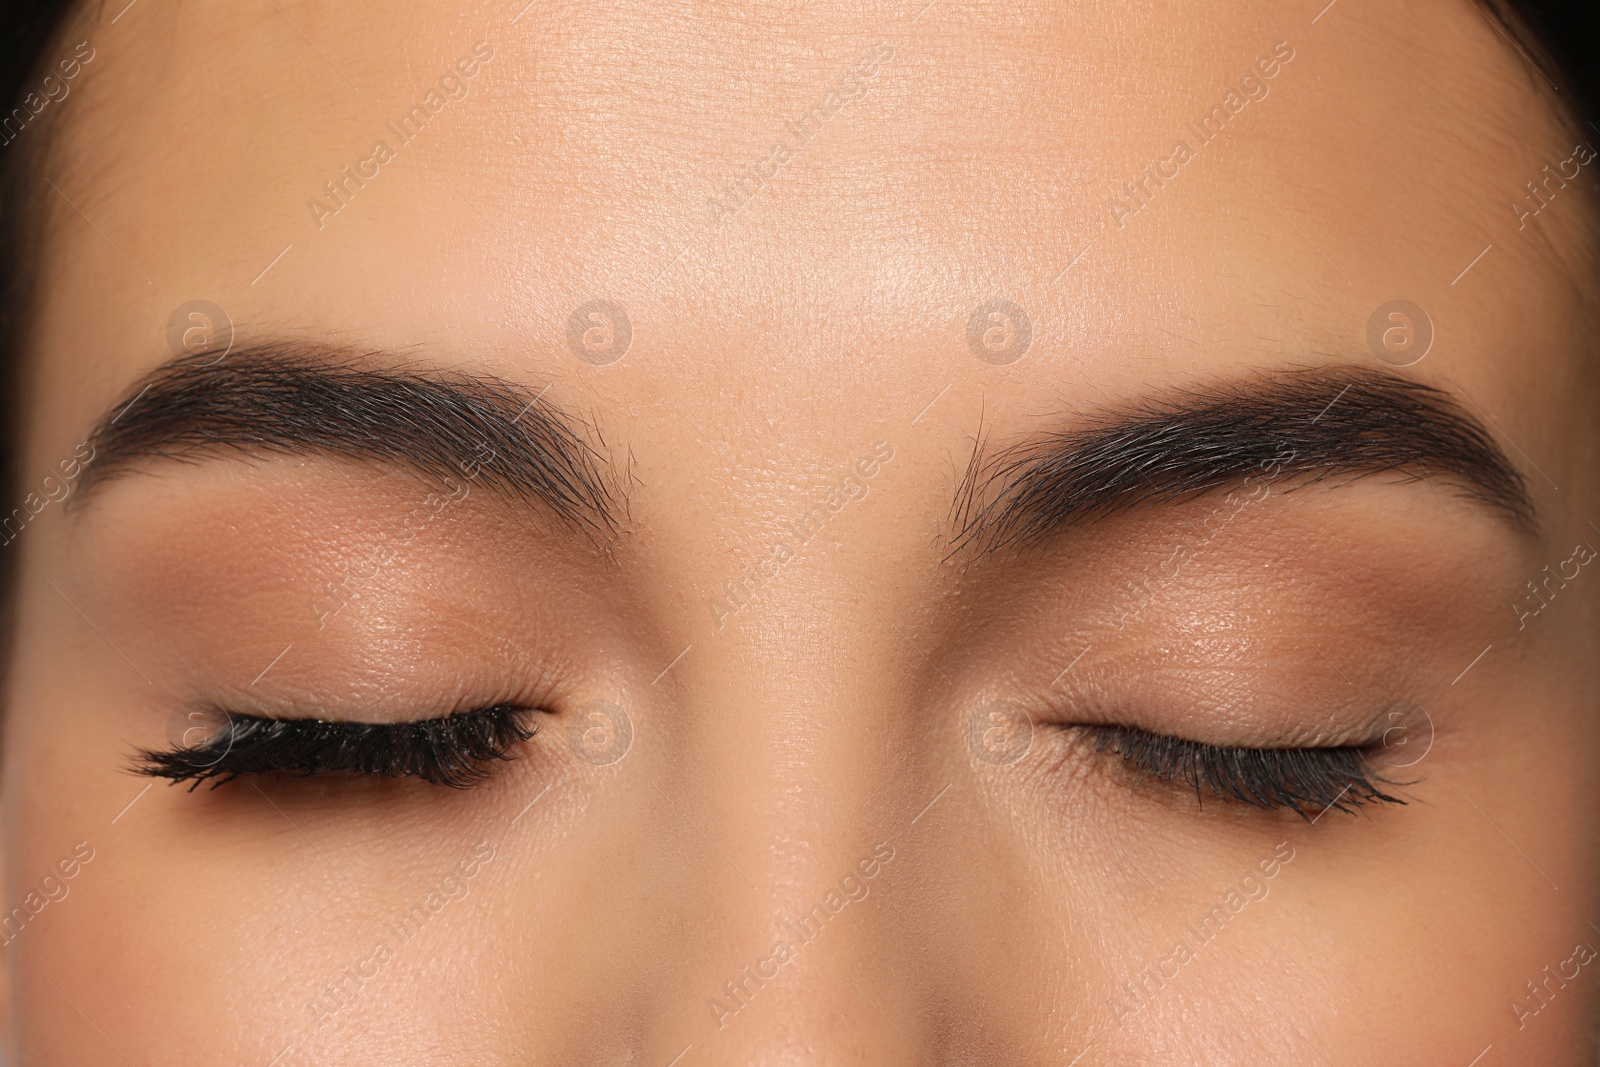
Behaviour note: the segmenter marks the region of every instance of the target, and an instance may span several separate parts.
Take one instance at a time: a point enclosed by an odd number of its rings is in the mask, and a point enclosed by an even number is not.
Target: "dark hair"
[[[81,6],[73,0],[0,0],[0,108],[0,208],[0,422],[0,522],[10,516],[21,480],[19,438],[24,376],[21,356],[22,336],[31,302],[32,271],[26,268],[32,228],[41,221],[30,211],[36,191],[29,179],[28,164],[42,149],[43,139],[34,135],[21,144],[14,143],[13,128],[27,124],[27,95],[49,62],[48,50],[69,15]],[[14,561],[0,559],[0,596],[9,594]]]
[[[1555,86],[1575,121],[1600,131],[1600,70],[1594,58],[1600,45],[1600,5],[1591,0],[1481,0],[1487,9],[1540,68],[1540,74],[1529,73],[1530,79],[1542,84],[1547,77]]]
[[[0,0],[0,108],[0,195],[0,494],[0,537],[6,532],[3,524],[20,504],[19,495],[24,384],[23,335],[31,302],[33,272],[27,268],[33,228],[41,222],[29,211],[35,192],[28,180],[27,155],[40,150],[43,139],[36,137],[20,149],[12,143],[6,123],[14,119],[17,108],[25,110],[27,87],[47,62],[48,46],[60,33],[66,19],[77,6],[74,0]],[[0,544],[0,549],[0,640],[0,683],[5,682],[11,653],[14,599],[19,552]]]
[[[25,98],[50,64],[50,48],[61,36],[68,17],[90,6],[75,0],[0,0],[0,131],[0,421],[0,522],[9,515],[20,480],[17,468],[23,369],[19,351],[31,301],[32,272],[26,268],[33,228],[39,222],[28,210],[37,191],[28,174],[30,162],[38,159],[47,138],[35,136],[19,148],[12,144],[5,123],[20,114],[26,118]],[[1547,77],[1553,84],[1570,120],[1600,131],[1600,66],[1592,59],[1600,50],[1600,5],[1593,0],[1471,0],[1481,6],[1523,54],[1528,80],[1543,91]],[[0,594],[6,601],[15,560],[0,558]]]

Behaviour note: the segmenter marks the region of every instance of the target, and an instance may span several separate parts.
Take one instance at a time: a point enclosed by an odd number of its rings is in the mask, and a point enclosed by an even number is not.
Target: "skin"
[[[141,376],[168,359],[167,317],[195,297],[227,308],[241,340],[288,339],[403,351],[413,365],[492,372],[581,415],[629,488],[629,519],[614,537],[585,537],[483,492],[438,513],[349,606],[319,628],[309,603],[345,563],[366,557],[431,490],[413,475],[324,458],[153,464],[71,508],[51,504],[7,550],[22,556],[0,796],[7,909],[84,841],[94,856],[4,949],[9,1063],[684,1063],[1468,1064],[1592,1064],[1594,964],[1521,1020],[1510,1004],[1580,944],[1600,945],[1598,589],[1588,567],[1521,630],[1512,604],[1580,542],[1597,544],[1592,195],[1574,182],[1520,231],[1512,202],[1579,139],[1491,24],[1465,2],[1262,6],[976,8],[946,0],[927,9],[845,5],[797,9],[501,6],[148,4],[96,13],[66,37],[97,49],[48,127],[46,211],[22,469],[31,488]],[[1090,523],[1036,550],[980,560],[949,552],[949,508],[978,432],[1006,444],[1167,387],[1318,364],[1381,366],[1364,344],[1367,318],[1395,297],[1426,307],[1437,333],[1427,358],[1403,370],[1488,416],[1541,513],[1534,537],[1436,481],[1378,480],[1267,494],[1120,627],[1118,600],[1220,504],[1216,496]],[[455,793],[417,782],[245,783],[191,793],[128,774],[129,752],[163,745],[175,708],[221,694],[387,722],[509,695],[544,702],[552,719],[486,787]],[[1397,696],[1429,710],[1431,747],[1405,774],[1409,803],[1305,820],[1143,787],[1047,726],[1116,702],[1152,729],[1225,745],[1372,731]],[[321,228],[306,203],[480,40],[494,51],[455,100]],[[880,40],[893,58],[752,200],[720,221],[705,203]],[[1121,224],[1105,204],[1281,40],[1294,55],[1217,138]],[[748,605],[719,621],[708,604],[880,441],[893,456]],[[1231,891],[1261,891],[1136,1012],[1123,988]],[[596,296],[626,307],[635,335],[623,360],[597,367],[566,348],[567,314]],[[1003,766],[974,757],[966,726],[987,699],[1014,700],[1042,722],[1025,757]],[[1008,366],[976,359],[964,336],[971,309],[999,297],[1028,310],[1032,348]],[[581,760],[568,728],[595,699],[626,710],[634,740],[613,763]],[[493,852],[409,942],[383,925],[437,890],[481,841]],[[737,1013],[709,1006],[781,937],[796,951]],[[812,942],[784,926],[892,850]],[[325,990],[383,941],[392,955],[345,1001]]]

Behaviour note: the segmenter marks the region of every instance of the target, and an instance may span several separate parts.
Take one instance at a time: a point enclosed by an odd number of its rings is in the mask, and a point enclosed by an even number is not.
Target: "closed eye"
[[[510,760],[515,746],[532,738],[538,727],[535,709],[502,704],[431,719],[390,723],[332,721],[304,718],[282,719],[209,710],[210,725],[200,732],[199,743],[162,750],[140,750],[135,760],[134,773],[180,782],[191,781],[190,791],[209,779],[213,789],[237,777],[282,773],[298,777],[343,774],[419,779],[457,789],[476,785],[490,778],[494,761]]]
[[[1088,725],[1075,727],[1096,753],[1119,756],[1140,781],[1152,779],[1191,788],[1202,805],[1206,797],[1268,809],[1288,809],[1306,818],[1331,808],[1350,813],[1363,806],[1377,803],[1406,804],[1384,789],[1399,784],[1375,772],[1367,746],[1292,748],[1222,747],[1120,725]]]

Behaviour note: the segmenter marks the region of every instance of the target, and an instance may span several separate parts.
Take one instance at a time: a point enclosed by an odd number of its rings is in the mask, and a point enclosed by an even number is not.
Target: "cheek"
[[[312,899],[254,900],[247,868],[225,869],[236,857],[222,855],[209,875],[187,869],[177,875],[169,862],[139,857],[157,855],[166,845],[119,829],[139,813],[138,805],[116,827],[109,827],[94,861],[81,870],[67,899],[51,904],[12,944],[12,962],[19,1045],[25,1062],[94,1062],[106,1052],[105,1043],[45,980],[66,970],[72,985],[60,991],[136,1062],[145,1058],[198,1057],[195,1061],[226,1062],[242,1052],[235,1043],[240,1033],[265,1038],[284,1032],[284,1017],[296,1017],[281,995],[296,977],[295,941],[276,922],[241,922],[240,899],[250,901],[252,916],[282,915],[287,928],[295,908],[316,904]],[[264,1063],[280,1049],[265,1052]]]
[[[366,1033],[402,1033],[440,1005],[429,964],[448,955],[466,927],[487,925],[470,897],[446,904],[406,944],[388,927],[440,880],[431,870],[442,843],[475,839],[467,825],[432,826],[427,811],[395,815],[412,829],[412,840],[391,831],[383,848],[370,847],[386,828],[328,803],[306,804],[278,794],[278,811],[251,788],[226,802],[157,784],[112,825],[97,810],[51,821],[46,803],[27,806],[40,825],[5,842],[19,870],[43,869],[84,826],[98,827],[95,858],[72,881],[68,898],[48,905],[8,947],[23,1063],[102,1063],[107,1047],[45,980],[49,979],[134,1062],[268,1063],[289,1045],[298,1053],[282,1063],[361,1063]],[[119,808],[143,789],[132,777],[119,782]]]

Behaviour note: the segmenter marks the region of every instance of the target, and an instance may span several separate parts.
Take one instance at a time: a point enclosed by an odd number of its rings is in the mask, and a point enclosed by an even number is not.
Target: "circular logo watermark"
[[[1031,749],[1034,732],[1033,718],[1022,707],[1007,701],[987,701],[977,706],[967,719],[966,736],[969,749],[980,761],[996,766],[1011,765],[1022,759]]]
[[[568,724],[567,737],[570,745],[580,759],[597,766],[605,766],[621,760],[631,748],[634,734],[631,719],[625,710],[616,704],[606,700],[596,700],[581,706]]]
[[[1369,349],[1377,359],[1394,366],[1403,367],[1417,363],[1428,354],[1434,338],[1434,329],[1431,319],[1421,307],[1410,301],[1396,299],[1382,304],[1369,317],[1366,328],[1366,338]]]
[[[188,752],[205,752],[205,757],[198,765],[209,766],[218,762],[228,754],[233,742],[232,719],[225,710],[209,708],[176,708],[168,718],[166,734],[169,742],[175,749]]]
[[[632,335],[631,321],[626,311],[617,304],[604,300],[591,300],[575,308],[567,320],[567,340],[569,348],[580,359],[593,365],[602,366],[612,364],[623,358],[631,345]]]
[[[1030,348],[1032,337],[1031,319],[1022,308],[1008,300],[996,299],[974,308],[967,325],[967,341],[972,352],[979,360],[996,365],[1007,365],[1019,360]]]
[[[235,331],[231,318],[218,304],[205,300],[191,300],[177,307],[169,317],[166,329],[167,344],[174,355],[181,357],[195,356],[210,352],[216,357],[203,366],[209,366],[225,357],[234,343]]]
[[[1388,710],[1385,717],[1386,726],[1381,741],[1381,751],[1374,757],[1374,761],[1387,767],[1402,768],[1414,766],[1429,754],[1434,741],[1434,725],[1430,715],[1421,706],[1408,702],[1398,702]]]

